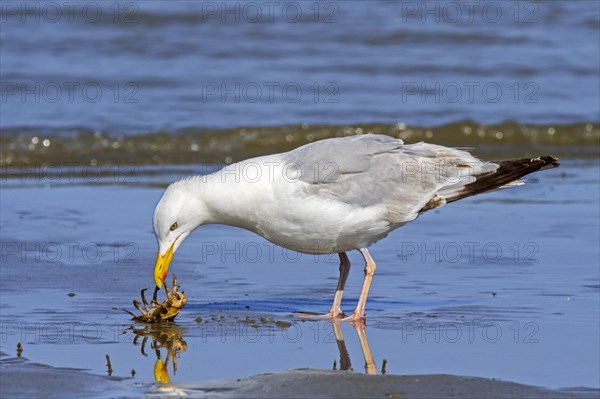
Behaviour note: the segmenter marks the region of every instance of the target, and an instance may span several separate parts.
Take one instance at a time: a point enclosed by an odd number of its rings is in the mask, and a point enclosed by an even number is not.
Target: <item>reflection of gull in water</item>
[[[358,320],[355,322],[351,323],[357,333],[365,362],[365,374],[376,374],[376,364],[373,357],[367,340],[364,320]],[[351,370],[351,363],[350,356],[346,347],[345,341],[342,333],[342,329],[339,323],[334,321],[332,323],[340,355],[340,370]],[[335,362],[334,364],[334,370],[335,368]]]
[[[140,345],[140,353],[147,358],[146,347],[149,339],[151,339],[150,347],[155,351],[156,359],[154,367],[154,378],[156,382],[163,383],[167,383],[172,382],[169,373],[169,363],[172,363],[173,374],[177,373],[177,358],[178,354],[187,350],[187,344],[183,336],[185,330],[181,327],[175,324],[154,324],[144,326],[144,328],[138,328],[130,327],[135,335],[133,342],[134,346]],[[365,374],[377,374],[377,367],[371,352],[366,333],[366,326],[363,318],[354,322],[350,323],[357,334],[364,359]],[[340,360],[340,370],[345,371],[352,369],[352,364],[342,331],[342,327],[338,320],[331,322],[339,352]],[[164,362],[161,351],[162,349],[166,349],[166,356]],[[338,367],[334,363],[334,370]],[[141,345],[140,344],[140,338],[142,338]]]
[[[519,184],[521,177],[545,167],[556,166],[556,159],[549,156],[483,163],[465,151],[426,143],[406,145],[401,140],[382,135],[370,134],[324,140],[306,145],[289,152],[246,160],[210,175],[187,178],[172,184],[166,191],[156,208],[154,216],[154,230],[159,246],[154,275],[156,285],[161,286],[174,253],[194,229],[205,224],[222,224],[239,227],[255,232],[275,244],[300,252],[314,254],[338,253],[340,258],[340,274],[333,305],[325,316],[335,318],[342,314],[340,307],[343,292],[350,266],[346,251],[358,249],[365,260],[365,276],[358,303],[353,314],[345,320],[357,320],[365,317],[365,305],[376,266],[366,247],[386,236],[395,229],[417,218],[421,213],[473,195]]]
[[[187,349],[187,344],[183,338],[184,329],[174,324],[166,325],[148,325],[141,329],[131,328],[136,336],[133,341],[134,345],[138,345],[140,337],[143,337],[140,350],[143,355],[148,356],[145,350],[148,339],[152,338],[151,347],[154,350],[157,358],[154,368],[154,377],[156,382],[166,383],[170,382],[170,378],[168,370],[169,362],[172,362],[173,373],[176,374],[177,370],[177,357],[178,353],[183,352]],[[166,357],[163,363],[161,352],[162,348],[166,350]]]

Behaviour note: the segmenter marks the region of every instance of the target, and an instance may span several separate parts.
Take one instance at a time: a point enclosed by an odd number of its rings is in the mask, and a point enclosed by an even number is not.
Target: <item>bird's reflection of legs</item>
[[[376,366],[367,339],[365,329],[365,321],[361,319],[351,323],[357,333],[365,361],[365,374],[376,374]],[[351,366],[351,361],[347,350],[340,323],[336,321],[332,322],[337,343],[340,354],[340,370],[349,370]]]
[[[373,358],[367,339],[365,329],[365,323],[364,319],[360,319],[352,323],[351,323],[355,329],[358,335],[359,340],[363,354],[365,362],[365,370],[366,374],[376,374],[376,365]]]
[[[350,370],[351,366],[351,362],[349,354],[346,346],[341,327],[339,322],[333,322],[332,324],[333,326],[337,344],[340,355],[340,370],[347,371],[345,370]]]

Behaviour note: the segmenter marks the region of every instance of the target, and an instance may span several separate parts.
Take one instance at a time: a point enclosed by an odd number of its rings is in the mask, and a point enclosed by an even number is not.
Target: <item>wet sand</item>
[[[67,184],[50,187],[10,181],[2,189],[1,211],[3,256],[0,271],[0,349],[9,356],[2,359],[1,397],[15,397],[24,392],[49,392],[57,397],[78,396],[81,389],[88,396],[166,395],[168,390],[181,390],[192,396],[211,396],[310,396],[323,389],[322,397],[343,396],[362,389],[383,394],[405,392],[406,396],[445,397],[454,392],[474,397],[489,395],[567,397],[571,395],[598,396],[599,323],[598,228],[598,163],[594,161],[565,161],[560,168],[535,175],[530,184],[453,204],[419,219],[372,247],[379,266],[367,308],[367,322],[363,329],[343,322],[338,330],[328,321],[304,321],[292,316],[295,311],[323,312],[329,308],[338,275],[335,258],[302,256],[269,245],[251,233],[222,226],[206,226],[194,234],[176,255],[172,266],[190,302],[172,325],[155,329],[131,323],[128,315],[112,308],[131,307],[142,287],[151,287],[156,243],[151,233],[150,216],[164,180],[173,179],[171,175],[133,184]],[[353,263],[342,309],[349,311],[355,306],[363,273],[357,254],[350,255]],[[19,341],[28,364],[14,359]],[[111,356],[113,374],[107,379],[105,355]],[[477,244],[475,253],[465,251],[470,242]],[[452,250],[458,247],[464,251],[458,260]],[[587,387],[596,389],[559,390],[567,387]],[[380,376],[385,358],[387,373]]]
[[[478,378],[447,375],[380,375],[372,376],[348,372],[305,369],[256,376],[241,380],[218,382],[212,382],[184,387],[200,392],[189,397],[258,398],[317,398],[321,397],[336,398],[394,398],[398,397],[419,398],[443,398],[452,397],[475,398],[534,398],[588,398],[597,397],[599,390],[551,390],[507,382]]]
[[[132,384],[119,377],[114,378],[90,374],[80,369],[64,368],[57,368],[42,364],[29,362],[25,358],[10,357],[0,351],[0,372],[2,376],[2,383],[0,387],[0,397],[5,398],[21,398],[25,397],[36,398],[68,398],[85,397],[94,398],[107,397],[109,391],[111,397],[126,397],[134,394],[138,395],[140,391],[134,392]]]
[[[56,368],[3,357],[0,361],[0,368],[4,380],[1,393],[3,398],[34,397],[59,398],[63,399],[84,397],[97,398],[141,397],[236,398],[395,398],[403,397],[418,398],[439,398],[456,397],[485,399],[490,398],[597,398],[600,391],[589,389],[575,389],[553,390],[513,383],[480,378],[445,375],[365,375],[347,371],[333,371],[310,369],[291,370],[272,374],[264,374],[242,379],[163,385],[156,390],[147,384],[134,384],[132,379],[98,376],[76,369]]]

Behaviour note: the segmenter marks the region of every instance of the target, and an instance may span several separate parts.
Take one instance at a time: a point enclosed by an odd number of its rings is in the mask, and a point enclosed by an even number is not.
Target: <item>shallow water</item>
[[[107,373],[105,354],[110,356],[114,376],[127,377],[135,370],[135,387],[167,380],[177,383],[240,377],[301,367],[381,371],[385,360],[387,374],[445,374],[488,377],[548,387],[599,386],[599,191],[600,85],[598,33],[600,8],[597,1],[501,2],[469,10],[466,2],[392,2],[384,1],[318,2],[284,2],[280,7],[299,6],[303,15],[296,20],[293,8],[269,10],[266,2],[251,2],[263,15],[255,22],[250,10],[226,13],[224,2],[166,2],[121,3],[77,2],[70,14],[70,2],[2,2],[0,46],[1,113],[0,124],[0,351],[15,355],[17,342],[23,343],[23,356],[35,362]],[[329,309],[337,278],[337,258],[300,255],[273,246],[249,232],[222,226],[203,226],[178,252],[172,267],[190,301],[171,329],[154,330],[130,323],[128,314],[113,308],[129,308],[142,287],[153,287],[152,270],[156,248],[150,218],[165,186],[181,176],[211,172],[224,163],[290,149],[322,138],[371,132],[389,134],[411,143],[422,140],[450,146],[471,147],[484,159],[551,154],[561,157],[561,168],[528,176],[526,186],[469,199],[426,214],[371,248],[378,267],[367,308],[367,327],[343,324],[338,332],[330,322],[301,321],[293,312],[323,312]],[[353,264],[342,308],[352,311],[363,279],[360,256],[352,253]],[[57,6],[63,11],[58,21],[54,12]],[[432,13],[424,8],[445,6]]]
[[[139,289],[152,286],[152,268],[156,247],[149,218],[166,182],[201,166],[171,167],[171,173],[140,175],[136,183],[108,180],[98,183],[68,181],[45,183],[8,179],[2,181],[0,212],[2,227],[0,350],[15,355],[17,342],[23,342],[23,357],[50,365],[83,368],[99,374],[106,374],[105,355],[110,354],[114,376],[129,376],[135,368],[134,382],[148,383],[167,378],[159,370],[171,348],[168,370],[171,382],[234,378],[301,367],[329,369],[335,366],[366,372],[358,333],[350,323],[340,326],[345,345],[339,345],[330,322],[303,321],[291,315],[297,311],[324,312],[330,306],[337,277],[337,257],[300,255],[271,245],[250,232],[222,226],[206,226],[198,230],[176,254],[172,267],[190,301],[171,328],[154,334],[138,324],[133,326],[141,336],[136,339],[128,315],[112,308],[125,307],[132,309],[131,300],[139,297]],[[558,169],[538,173],[524,186],[465,200],[426,214],[372,247],[378,267],[367,306],[366,340],[379,372],[385,358],[387,374],[451,374],[494,378],[547,387],[600,386],[598,361],[599,309],[599,161],[566,160]],[[360,290],[362,269],[358,254],[350,254],[353,264],[342,308],[351,312]],[[143,355],[143,335],[150,335]],[[159,344],[157,353],[150,345],[154,338]],[[173,370],[172,359],[176,354],[177,370]]]
[[[11,2],[0,9],[3,26],[0,41],[3,116],[0,125],[4,132],[34,131],[37,135],[103,131],[118,135],[145,134],[149,132],[299,124],[402,123],[431,127],[467,119],[489,124],[510,120],[536,124],[560,124],[598,122],[600,51],[598,45],[600,7],[596,1],[537,1],[476,3],[461,2],[394,2],[385,1],[305,2],[282,2],[270,10],[268,2],[254,2],[242,9],[243,2],[128,2],[120,4],[92,2],[87,11],[82,3],[54,2],[48,7]],[[62,5],[62,12],[58,18],[56,8]]]

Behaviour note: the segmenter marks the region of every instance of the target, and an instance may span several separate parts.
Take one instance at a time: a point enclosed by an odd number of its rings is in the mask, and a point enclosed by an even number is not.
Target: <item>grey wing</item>
[[[309,183],[305,194],[327,197],[349,204],[364,207],[384,205],[388,212],[388,220],[392,223],[404,223],[417,217],[422,210],[434,208],[446,204],[445,198],[470,183],[475,182],[477,176],[486,170],[498,168],[496,164],[483,163],[465,151],[431,144],[419,143],[405,146],[401,140],[381,135],[363,135],[321,141],[302,147],[287,154],[287,160],[296,163],[301,172],[301,180]]]
[[[299,180],[313,184],[334,183],[345,175],[362,173],[372,168],[372,157],[396,150],[404,145],[402,140],[383,135],[368,134],[321,140],[298,148],[285,154],[285,161],[299,171]]]

